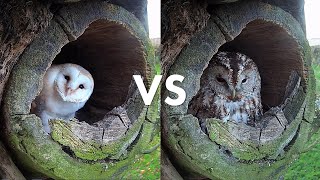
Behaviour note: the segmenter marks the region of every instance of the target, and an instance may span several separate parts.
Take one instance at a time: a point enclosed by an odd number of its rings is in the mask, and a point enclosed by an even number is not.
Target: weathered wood
[[[272,5],[277,6],[290,13],[300,24],[305,33],[306,31],[305,17],[304,8],[304,0],[297,0],[293,1],[289,0],[280,0],[282,1],[274,0],[260,0],[263,2],[268,3]]]
[[[259,0],[259,1],[270,4],[276,6],[277,6],[290,13],[300,24],[305,32],[306,32],[305,16],[304,9],[304,0],[298,0],[294,1],[288,0],[280,0],[282,1],[276,0]],[[208,8],[209,10],[218,4],[222,4],[235,2],[239,0],[208,0],[209,7]]]
[[[0,4],[0,70],[0,102],[2,99],[2,95],[5,85],[13,67],[16,62],[17,62],[18,58],[31,41],[48,26],[52,16],[51,12],[49,10],[49,4],[37,1],[30,2],[22,0],[12,0],[10,1],[1,1]]]
[[[1,160],[0,167],[0,178],[3,179],[21,180],[24,180],[25,178],[13,162],[11,158],[10,159],[10,155],[6,150],[3,144],[0,141],[0,162]]]
[[[183,179],[172,164],[167,156],[167,155],[163,149],[161,149],[161,179],[164,180],[181,180]]]
[[[259,140],[262,143],[260,144],[264,144],[268,142],[271,142],[280,137],[283,133],[289,123],[285,116],[283,112],[280,108],[274,107],[276,108],[271,108],[268,112],[264,113],[264,117],[262,119],[263,122],[261,123],[262,125]]]
[[[114,110],[107,114],[104,119],[96,123],[92,126],[84,122],[70,121],[72,122],[58,121],[50,121],[50,124],[52,124],[52,138],[61,144],[70,148],[76,157],[83,159],[92,160],[99,160],[107,158],[112,159],[118,159],[121,157],[126,157],[126,153],[127,149],[130,145],[137,137],[140,131],[145,118],[146,110],[142,111],[139,118],[135,121],[136,122],[132,125],[124,109],[120,107],[114,109],[122,109],[119,113]]]
[[[284,152],[284,148],[291,142],[293,137],[297,132],[299,122],[289,126],[288,122],[281,109],[277,108],[273,108],[264,114],[264,116],[261,121],[261,125],[257,125],[257,127],[254,127],[243,124],[239,124],[232,122],[224,123],[220,120],[216,119],[207,119],[208,129],[208,133],[211,140],[224,147],[225,147],[232,156],[242,160],[249,160],[276,157],[280,155],[278,154]],[[293,131],[288,133],[284,130],[289,127],[293,129]]]
[[[136,87],[129,86],[132,82],[132,75],[137,72],[143,76],[145,84],[149,87],[151,79],[155,73],[154,68],[154,57],[153,50],[145,30],[137,18],[126,10],[116,5],[98,1],[83,2],[66,4],[54,11],[54,16],[47,29],[36,38],[24,51],[11,74],[4,99],[4,120],[6,124],[6,136],[9,145],[19,164],[27,170],[39,174],[55,179],[89,179],[93,177],[104,179],[121,177],[121,175],[132,162],[136,156],[143,153],[148,148],[148,144],[152,139],[154,126],[157,122],[154,106],[157,111],[157,104],[146,107],[137,91]],[[40,118],[30,113],[30,105],[41,89],[43,76],[49,66],[53,63],[65,63],[71,62],[81,65],[90,71],[95,81],[95,91],[83,109],[77,113],[77,117],[85,122],[72,121],[68,123],[63,121],[51,121],[52,129],[51,137],[43,131]],[[41,177],[32,175],[27,178]]]
[[[147,32],[148,30],[148,25],[147,6],[147,0],[108,0],[108,2],[122,7],[136,16],[144,26]],[[53,3],[58,4],[69,3],[73,3],[81,1],[81,0],[52,0]],[[83,1],[85,0],[82,0]]]
[[[106,143],[111,142],[117,140],[127,132],[128,130],[132,125],[131,121],[126,111],[123,107],[115,107],[114,109],[107,113],[103,120],[93,124],[103,128],[104,128],[104,132],[103,141],[101,142]]]
[[[209,18],[209,15],[206,10],[207,4],[204,0],[199,1],[195,0],[186,1],[182,0],[176,1],[169,0],[165,0],[161,2],[162,9],[161,7],[161,33],[161,55],[162,73],[160,74],[166,75],[169,67],[171,66],[183,47],[188,43],[193,35],[198,32],[202,30],[206,23]]]
[[[273,179],[281,176],[289,163],[304,150],[304,145],[309,139],[311,134],[319,129],[319,125],[314,122],[313,117],[314,78],[311,68],[309,47],[303,31],[300,25],[290,14],[275,6],[255,1],[239,1],[239,2],[209,7],[211,17],[204,28],[193,36],[189,42],[178,54],[169,69],[167,76],[174,74],[178,74],[185,77],[184,81],[178,85],[186,91],[186,99],[184,103],[178,106],[170,106],[164,103],[164,97],[177,98],[176,94],[163,89],[161,105],[162,129],[162,139],[173,165],[179,169],[183,178],[200,177],[205,177],[213,179],[246,179],[251,176],[260,179]],[[188,104],[200,88],[200,79],[211,58],[218,50],[242,52],[252,58],[257,64],[262,80],[262,101],[265,113],[262,121],[253,126],[229,122],[225,123],[215,119],[206,119],[209,137],[200,127],[199,120],[188,112]],[[292,72],[296,72],[298,76],[290,76]],[[167,53],[162,55],[171,57]]]
[[[291,102],[294,97],[295,97],[298,92],[300,85],[301,81],[301,77],[299,76],[297,72],[293,71],[290,76],[287,84],[286,89],[284,96],[283,108],[285,106],[289,103],[290,100]]]

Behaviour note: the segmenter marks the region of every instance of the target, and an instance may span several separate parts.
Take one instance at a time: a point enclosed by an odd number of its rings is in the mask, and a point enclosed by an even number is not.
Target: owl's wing
[[[202,90],[200,90],[197,95],[193,98],[189,105],[189,107],[188,112],[199,118],[210,118],[215,117],[215,112],[216,107],[214,103],[214,93],[210,93],[212,92],[204,89]]]
[[[52,65],[47,71],[45,75],[44,74],[43,84],[43,88],[46,89],[50,88],[51,89],[53,87],[54,83],[55,80],[62,67],[61,65]]]
[[[43,78],[43,81],[42,88],[39,95],[38,95],[32,103],[31,106],[31,113],[33,113],[39,116],[40,116],[41,112],[45,110],[45,104],[48,100],[48,97],[52,94],[54,86],[54,82],[56,77],[60,70],[60,66],[58,65],[52,65],[46,72]]]
[[[39,95],[39,97],[38,95],[32,103],[31,102],[31,107],[30,112],[37,115],[38,117],[45,108],[45,101],[44,96]]]

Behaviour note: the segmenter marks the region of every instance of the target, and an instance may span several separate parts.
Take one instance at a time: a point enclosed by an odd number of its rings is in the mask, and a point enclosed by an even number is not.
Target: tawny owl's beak
[[[232,99],[234,99],[236,95],[236,90],[234,89],[232,89]]]

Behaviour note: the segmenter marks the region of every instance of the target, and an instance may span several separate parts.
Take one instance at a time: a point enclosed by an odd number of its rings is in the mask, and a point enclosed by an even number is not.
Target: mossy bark
[[[49,9],[49,4],[42,2],[37,1],[31,2],[27,2],[23,0],[13,0],[9,1],[0,1],[0,17],[1,15],[0,24],[0,100],[2,99],[2,95],[5,85],[13,67],[16,62],[17,62],[18,58],[31,41],[49,25],[49,23],[53,16]]]
[[[148,31],[147,4],[147,0],[109,0],[108,2],[122,7],[126,9],[128,11],[134,14],[140,21],[143,25],[146,30],[147,31]],[[51,1],[55,4],[65,4],[78,2],[82,1],[86,1],[84,0],[53,0]]]
[[[96,47],[103,47],[104,42],[110,46],[110,42],[103,38],[99,41],[92,41],[90,34],[108,36],[111,28],[121,31],[125,37],[115,35],[110,38],[122,37],[120,44],[131,46],[128,50],[121,50],[128,52],[128,56],[122,58],[130,67],[126,68],[125,64],[120,66],[129,71],[126,75],[124,86],[129,86],[132,77],[131,71],[137,69],[144,78],[147,87],[149,87],[155,74],[154,65],[154,51],[149,40],[145,29],[139,20],[132,14],[120,6],[98,1],[89,1],[62,5],[54,11],[54,15],[44,32],[40,33],[27,48],[22,48],[23,52],[13,70],[6,86],[6,94],[3,101],[3,116],[5,127],[5,135],[7,143],[18,162],[19,166],[32,173],[28,174],[28,178],[48,177],[56,179],[88,179],[97,178],[101,179],[120,178],[122,174],[134,160],[134,159],[153,148],[147,145],[151,141],[159,123],[157,118],[158,108],[158,96],[154,98],[154,103],[148,107],[144,105],[142,99],[138,96],[136,91],[130,92],[130,86],[127,93],[122,95],[125,101],[127,95],[127,100],[121,108],[125,108],[125,118],[130,120],[128,127],[114,139],[110,140],[103,132],[107,132],[108,128],[91,126],[85,123],[74,122],[68,123],[57,121],[52,121],[52,137],[44,132],[42,126],[40,118],[30,113],[30,107],[32,102],[41,89],[43,76],[50,65],[60,52],[64,53],[63,47],[67,44],[75,44],[85,48],[85,43],[91,43],[93,51]],[[99,73],[103,64],[102,57],[94,56],[99,61],[90,61],[92,65],[96,65]],[[75,136],[83,127],[87,127],[90,136]],[[118,127],[123,128],[121,122],[123,114],[114,114],[120,123]],[[102,99],[107,103],[106,95],[102,97],[93,97],[97,100],[103,105]],[[103,89],[105,82],[101,81],[96,87]],[[120,57],[124,54],[115,55],[113,59],[110,54],[110,61]],[[74,41],[84,35],[80,41]],[[96,28],[98,32],[92,33]],[[97,141],[98,135],[101,141]],[[126,37],[129,42],[125,43]],[[85,34],[87,29],[89,33]],[[120,98],[113,96],[112,98]]]
[[[185,90],[187,96],[185,102],[181,105],[172,107],[164,103],[164,99],[168,96],[174,99],[177,95],[164,89],[161,97],[162,139],[171,160],[184,178],[198,178],[205,177],[215,179],[247,179],[254,176],[258,179],[273,179],[281,177],[290,162],[296,158],[304,149],[313,132],[318,131],[319,127],[314,119],[314,103],[315,81],[311,67],[310,48],[300,24],[288,13],[278,7],[255,1],[246,1],[214,6],[209,8],[211,16],[207,24],[199,33],[189,34],[190,41],[182,48],[174,50],[179,50],[177,56],[171,56],[165,51],[162,55],[172,59],[172,65],[163,68],[169,70],[167,75],[178,74],[184,76],[184,81],[178,85]],[[239,51],[251,57],[257,63],[262,79],[262,101],[265,105],[266,117],[270,112],[275,118],[264,118],[265,123],[262,127],[262,134],[258,128],[230,122],[224,123],[216,119],[207,119],[209,135],[205,134],[201,129],[197,118],[188,113],[188,104],[200,89],[200,79],[211,58],[218,50],[233,51]],[[290,85],[290,74],[295,71],[301,79]],[[295,87],[293,91],[287,91],[289,86]],[[274,108],[281,110],[273,113]]]
[[[1,1],[0,4],[0,75],[0,100],[2,105],[3,93],[8,79],[13,67],[24,50],[38,34],[42,33],[47,27],[53,16],[49,9],[49,4],[45,2],[35,1],[30,2],[22,0],[12,0],[8,1]],[[0,156],[1,162],[0,178],[5,179],[25,179],[11,159],[11,153],[6,153],[11,151],[6,149],[1,142],[0,149],[1,154]],[[0,118],[1,132],[3,132],[4,126],[4,122],[3,118]],[[5,144],[7,143],[7,139],[0,140]]]

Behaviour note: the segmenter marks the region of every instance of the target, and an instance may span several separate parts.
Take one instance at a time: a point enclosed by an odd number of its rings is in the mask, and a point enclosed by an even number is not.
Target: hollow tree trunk
[[[0,162],[1,160],[0,169],[0,178],[3,179],[18,179],[16,180],[22,179],[20,180],[25,179],[24,177],[16,166],[13,162],[10,156],[6,150],[3,144],[1,142],[0,145]]]
[[[205,3],[190,1],[182,3],[188,7],[181,11],[183,15],[179,16],[173,13],[180,5],[166,1],[161,8],[167,20],[163,22],[162,56],[164,73],[168,76],[174,74],[183,75],[185,79],[179,86],[186,90],[186,101],[181,105],[172,107],[163,102],[167,96],[173,97],[177,96],[163,88],[161,104],[162,134],[163,148],[171,161],[183,178],[244,179],[251,177],[266,179],[281,177],[290,162],[304,150],[312,134],[319,130],[318,120],[314,118],[314,110],[315,82],[311,64],[310,48],[305,37],[302,11],[294,13],[294,17],[300,17],[299,22],[290,14],[277,6],[255,1],[241,1],[233,3],[214,5],[214,1],[209,1],[209,8]],[[252,126],[230,122],[224,123],[214,118],[205,119],[207,132],[201,130],[199,120],[189,109],[189,105],[201,87],[200,86],[201,77],[213,56],[218,51],[234,51],[243,53],[251,57],[258,67],[262,81],[261,93],[264,110],[264,114],[261,120],[256,126]],[[186,24],[190,27],[197,27],[189,31],[179,27]],[[199,17],[199,13],[202,19],[195,22],[191,21],[194,17]],[[211,14],[209,20],[203,15],[207,13]],[[169,169],[163,167],[164,175],[170,173],[165,170]],[[288,5],[286,10],[295,6]],[[177,16],[183,18],[176,21]],[[179,41],[180,36],[185,41]],[[170,164],[164,162],[163,166]],[[177,37],[173,35],[174,30]]]
[[[1,89],[2,104],[1,123],[4,130],[3,139],[14,158],[26,177],[31,178],[47,177],[61,179],[120,178],[122,174],[134,160],[138,156],[153,149],[149,144],[153,139],[157,124],[157,94],[151,106],[145,106],[132,80],[132,75],[137,74],[142,76],[147,87],[149,87],[154,74],[154,52],[147,35],[146,0],[135,1],[135,4],[117,0],[110,2],[95,1],[83,2],[55,1],[48,3],[33,1],[25,3],[15,1],[5,4],[1,4],[2,24],[0,29],[1,39],[1,53],[2,70]],[[79,111],[76,116],[79,121],[66,122],[57,120],[50,123],[52,131],[51,135],[47,135],[43,130],[40,119],[30,110],[31,104],[42,88],[42,77],[51,64],[76,63],[90,70],[95,82],[94,92],[84,108]],[[2,94],[5,88],[5,95]]]
[[[0,102],[2,99],[2,95],[7,81],[13,67],[16,62],[23,51],[32,40],[47,27],[52,16],[46,3],[42,3],[35,1],[31,3],[29,2],[17,0],[10,1],[0,1],[0,38],[1,36],[0,43]],[[5,146],[1,144],[1,150],[0,159],[6,163],[2,163],[0,175],[1,178],[16,179],[23,179],[22,175],[13,163],[9,155],[6,151]],[[1,129],[3,133],[4,125],[3,119],[1,119]],[[5,139],[0,140],[6,143]]]

